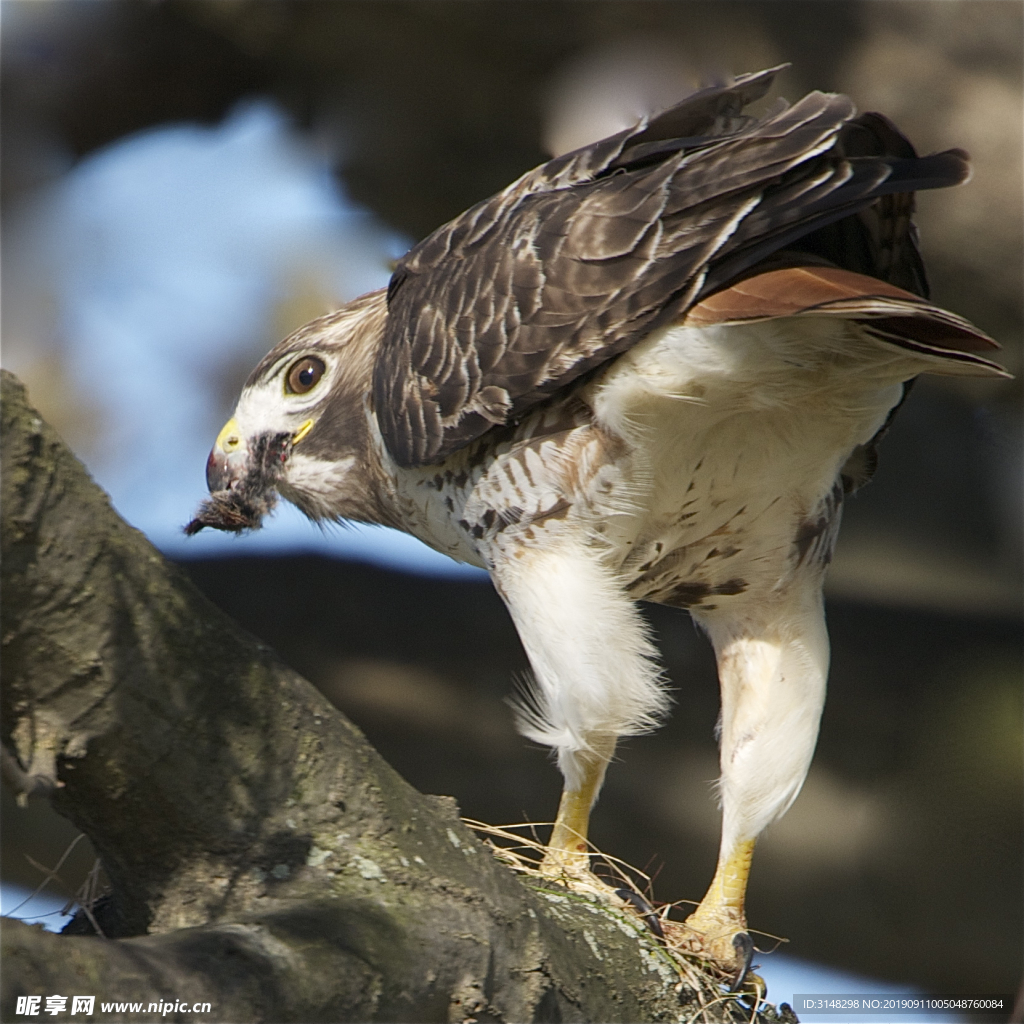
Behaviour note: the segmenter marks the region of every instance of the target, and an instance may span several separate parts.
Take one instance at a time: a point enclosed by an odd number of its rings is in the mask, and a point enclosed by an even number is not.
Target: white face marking
[[[247,439],[262,433],[294,433],[310,418],[329,392],[337,372],[337,363],[331,356],[320,351],[310,352],[299,350],[281,357],[271,370],[254,386],[245,388],[240,396],[234,416],[242,434]],[[310,391],[303,394],[294,394],[286,390],[285,381],[289,368],[308,354],[314,354],[325,363],[326,369],[321,379]]]
[[[246,387],[241,394],[233,418],[239,436],[247,443],[264,434],[288,434],[298,438],[284,468],[284,476],[278,488],[283,498],[294,503],[307,515],[316,519],[336,518],[350,490],[349,475],[356,462],[354,455],[332,461],[309,457],[301,448],[302,442],[315,423],[337,373],[337,361],[328,353],[300,349],[283,355],[255,385]],[[297,394],[285,387],[289,370],[299,361],[314,354],[326,364],[323,376],[308,392]]]
[[[302,491],[322,495],[329,502],[334,497],[343,497],[347,492],[347,481],[351,470],[355,467],[357,460],[353,454],[336,461],[328,462],[306,456],[297,450],[288,461],[286,476],[288,485]]]
[[[356,466],[357,460],[354,455],[330,462],[309,457],[299,452],[291,455],[287,462],[284,478],[278,488],[282,497],[296,505],[307,516],[315,520],[337,519],[345,507],[353,489],[349,474]]]

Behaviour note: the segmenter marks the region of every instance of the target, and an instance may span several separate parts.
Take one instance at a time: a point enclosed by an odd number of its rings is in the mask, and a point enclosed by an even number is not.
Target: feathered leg
[[[521,545],[515,556],[503,558],[492,571],[496,587],[507,604],[533,668],[534,686],[523,695],[518,708],[521,733],[554,749],[565,781],[558,815],[545,860],[545,871],[578,874],[588,869],[587,832],[590,811],[600,789],[618,737],[646,732],[655,726],[668,703],[656,661],[657,654],[640,613],[596,549],[570,538],[554,544],[548,537],[546,545]]]
[[[786,592],[774,594],[761,603],[745,602],[740,608],[700,618],[716,650],[722,698],[720,746],[720,795],[723,815],[720,851],[716,875],[702,902],[686,922],[700,936],[700,945],[717,960],[741,971],[748,963],[752,946],[746,931],[744,902],[754,843],[765,827],[783,815],[800,791],[813,756],[825,694],[829,652],[818,575],[809,572],[806,579],[795,578]]]

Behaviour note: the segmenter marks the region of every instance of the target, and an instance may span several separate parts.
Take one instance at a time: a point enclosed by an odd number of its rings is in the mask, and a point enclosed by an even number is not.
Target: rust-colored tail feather
[[[692,326],[747,322],[802,315],[835,315],[864,322],[874,336],[898,346],[977,367],[977,371],[1008,375],[998,364],[974,354],[1000,348],[998,343],[962,318],[936,306],[907,291],[874,278],[830,266],[790,266],[750,276],[703,299],[688,311],[682,323]]]

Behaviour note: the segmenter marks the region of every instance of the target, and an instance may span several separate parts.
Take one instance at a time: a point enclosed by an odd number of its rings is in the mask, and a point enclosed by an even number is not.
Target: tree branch
[[[19,788],[51,793],[54,806],[90,836],[113,886],[112,896],[94,911],[107,938],[58,936],[5,921],[2,1014],[11,1020],[19,994],[92,994],[101,1002],[209,1001],[213,1010],[194,1019],[239,1021],[652,1020],[692,1019],[698,1004],[682,1005],[672,962],[637,919],[607,907],[526,886],[462,825],[453,800],[415,793],[370,747],[360,732],[307,683],[209,602],[135,530],[123,523],[86,472],[32,408],[16,378],[3,373],[3,739],[9,776]],[[712,1009],[706,1019],[733,1019],[743,1008],[733,1001]],[[102,1013],[102,1019],[156,1019],[158,1013]],[[168,1019],[193,1020],[185,1010]]]

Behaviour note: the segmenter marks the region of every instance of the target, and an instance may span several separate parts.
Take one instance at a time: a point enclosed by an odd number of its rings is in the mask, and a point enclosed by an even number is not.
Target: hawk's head
[[[258,528],[280,494],[313,520],[345,518],[373,522],[387,521],[379,499],[376,447],[371,436],[369,403],[373,362],[386,314],[383,292],[364,296],[302,328],[272,349],[247,378],[234,413],[217,437],[207,463],[207,482],[212,496],[185,529],[190,535],[206,527],[235,531]]]

